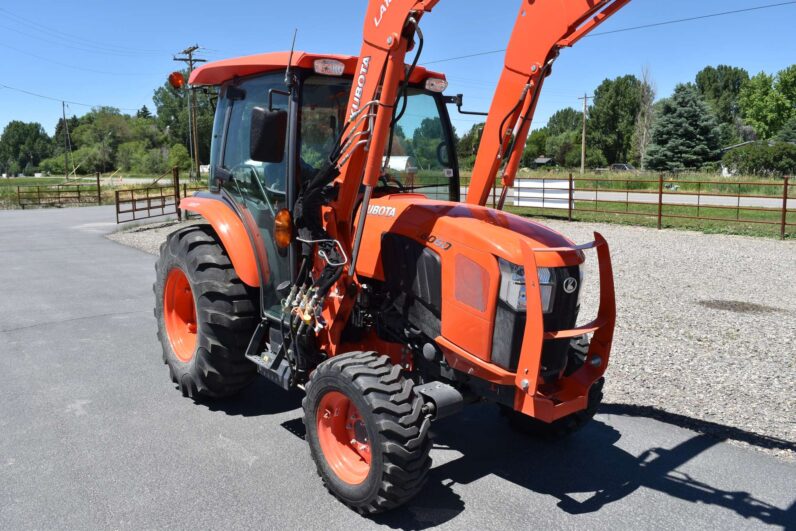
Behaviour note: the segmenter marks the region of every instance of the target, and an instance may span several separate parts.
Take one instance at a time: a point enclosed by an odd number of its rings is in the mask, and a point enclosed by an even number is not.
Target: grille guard
[[[526,274],[526,325],[516,374],[514,379],[515,389],[514,409],[543,421],[549,422],[586,408],[589,388],[604,374],[608,364],[616,317],[615,295],[613,273],[608,243],[601,234],[594,232],[594,241],[577,246],[553,248],[533,248],[525,241],[521,242],[525,270],[531,272],[537,271],[536,253],[580,251],[595,248],[598,256],[600,296],[597,316],[592,322],[574,329],[544,332],[543,325],[540,288],[536,274]],[[561,378],[556,389],[548,394],[541,390],[540,371],[542,347],[544,339],[562,339],[575,337],[589,333],[593,333],[586,361],[582,367],[569,376]],[[599,356],[602,361],[597,367],[590,361]]]

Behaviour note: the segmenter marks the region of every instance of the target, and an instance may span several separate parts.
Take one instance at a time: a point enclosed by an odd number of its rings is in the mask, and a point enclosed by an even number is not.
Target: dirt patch
[[[715,310],[723,310],[737,313],[748,314],[764,314],[781,312],[781,309],[769,306],[742,301],[722,300],[702,300],[697,303],[707,308]]]

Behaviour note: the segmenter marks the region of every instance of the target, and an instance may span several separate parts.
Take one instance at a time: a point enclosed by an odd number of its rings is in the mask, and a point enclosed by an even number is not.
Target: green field
[[[741,175],[725,178],[713,173],[703,173],[693,172],[674,175],[664,175],[663,180],[665,190],[670,193],[676,186],[676,191],[684,193],[760,195],[764,196],[781,197],[783,189],[783,180]],[[575,181],[575,188],[580,190],[589,189],[612,191],[657,191],[659,187],[659,174],[650,172],[631,173],[627,172],[605,172],[601,173],[587,172],[582,177],[578,171],[555,170],[551,171],[519,171],[516,179],[567,179],[570,173]],[[470,182],[472,171],[462,171],[462,184],[466,186]],[[791,194],[796,194],[796,186],[791,188]],[[791,184],[796,185],[796,179],[791,179]]]
[[[662,228],[683,229],[715,234],[731,234],[780,238],[782,213],[774,210],[766,211],[740,211],[740,219],[748,222],[738,221],[735,210],[721,208],[663,205]],[[573,221],[592,222],[604,222],[629,225],[657,227],[658,204],[644,205],[606,202],[597,204],[597,209],[592,201],[576,201],[573,211]],[[523,216],[559,219],[567,219],[567,211],[559,209],[526,208],[508,206],[506,210]],[[796,226],[786,227],[786,239],[796,240]],[[789,212],[787,219],[787,223],[796,224],[796,212]],[[698,216],[717,219],[685,219],[667,216]],[[597,212],[586,212],[598,209],[623,213]]]
[[[96,190],[96,178],[92,176],[79,176],[67,180],[62,177],[21,177],[5,179],[0,179],[0,209],[12,209],[19,208],[17,191],[18,187],[32,191],[36,189],[31,187],[42,187],[42,193],[46,193],[43,187],[53,187],[57,185],[66,185],[70,186],[79,185],[84,186],[83,192],[90,195],[92,190]],[[109,181],[107,176],[101,177],[101,194],[102,204],[115,204],[115,191],[143,187],[155,180],[160,176],[143,174],[125,174],[124,179],[135,179],[136,181],[119,184],[117,175]],[[157,184],[161,186],[171,184],[171,175],[166,175]],[[181,184],[194,184],[187,180]]]

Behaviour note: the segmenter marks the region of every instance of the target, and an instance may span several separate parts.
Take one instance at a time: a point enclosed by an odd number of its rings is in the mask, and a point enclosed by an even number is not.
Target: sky
[[[199,56],[211,60],[289,49],[294,28],[298,29],[296,48],[312,52],[358,54],[366,0],[293,0],[289,2],[266,0],[237,0],[233,2],[128,0],[37,1],[13,2],[0,2],[0,84],[53,98],[36,97],[0,86],[0,131],[11,120],[40,122],[51,135],[62,112],[60,100],[68,100],[67,115],[83,115],[91,106],[110,105],[131,113],[145,104],[153,110],[152,93],[180,65],[172,60],[174,54],[194,43],[202,47]],[[533,124],[540,128],[557,109],[582,106],[578,98],[591,93],[602,80],[649,69],[659,98],[669,96],[678,83],[692,81],[699,70],[708,65],[728,64],[745,68],[752,74],[762,71],[773,73],[796,62],[796,39],[792,30],[796,21],[796,1],[777,7],[637,30],[590,36],[562,52],[544,87]],[[447,74],[450,94],[464,93],[465,109],[487,111],[502,64],[502,52],[467,59],[437,62],[442,59],[505,48],[517,13],[520,0],[443,0],[420,22],[425,35],[425,49],[420,62]],[[634,0],[595,30],[594,34],[678,19],[778,3],[784,0]],[[461,135],[481,118],[460,116],[451,108],[453,123]]]

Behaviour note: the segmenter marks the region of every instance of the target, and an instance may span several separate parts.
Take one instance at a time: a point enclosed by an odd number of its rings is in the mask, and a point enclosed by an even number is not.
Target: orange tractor
[[[222,397],[238,392],[259,373],[284,389],[302,388],[306,438],[324,484],[340,500],[362,513],[377,513],[405,503],[422,488],[430,467],[430,422],[457,412],[466,404],[487,399],[499,405],[516,429],[564,435],[590,420],[599,404],[615,323],[614,287],[608,245],[600,235],[582,246],[535,222],[501,211],[514,179],[543,82],[562,48],[573,44],[630,0],[522,0],[496,93],[487,118],[465,202],[460,200],[460,178],[447,104],[461,104],[461,97],[444,97],[445,75],[417,66],[424,46],[420,20],[439,0],[369,0],[359,57],[294,52],[256,55],[207,64],[191,73],[190,84],[220,86],[213,133],[209,190],[181,201],[180,208],[199,215],[206,222],[173,232],[161,248],[155,287],[158,333],[172,380],[189,397]],[[600,274],[599,312],[589,324],[577,326],[585,249],[596,249]],[[499,172],[503,191],[494,209],[483,206]]]

